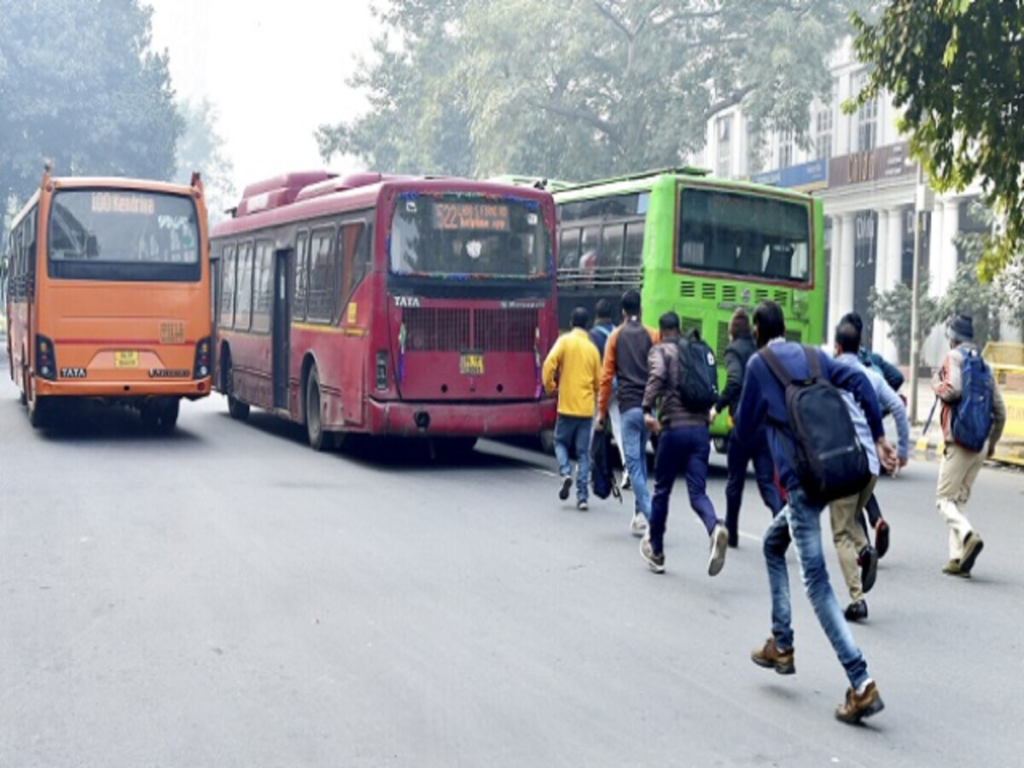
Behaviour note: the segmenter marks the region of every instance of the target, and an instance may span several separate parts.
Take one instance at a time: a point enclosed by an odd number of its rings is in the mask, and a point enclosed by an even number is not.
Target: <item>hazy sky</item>
[[[364,109],[363,99],[344,84],[357,65],[356,56],[368,54],[375,27],[367,0],[168,0],[147,0],[154,10],[153,27],[155,48],[169,48],[173,83],[180,97],[211,99],[221,113],[219,127],[235,169],[235,184],[239,192],[248,183],[287,171],[322,167],[313,133],[321,123],[337,123]],[[353,166],[335,159],[333,167]]]

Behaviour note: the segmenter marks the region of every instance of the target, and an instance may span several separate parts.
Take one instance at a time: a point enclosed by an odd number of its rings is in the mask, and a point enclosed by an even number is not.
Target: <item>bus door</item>
[[[291,317],[289,276],[292,250],[276,251],[275,258],[275,281],[273,315],[272,351],[273,365],[273,403],[275,408],[287,409],[289,405],[289,395],[290,323]]]
[[[211,248],[210,267],[211,314],[211,365],[212,379],[215,389],[219,380],[219,334],[221,294],[221,261],[219,251],[214,255]]]

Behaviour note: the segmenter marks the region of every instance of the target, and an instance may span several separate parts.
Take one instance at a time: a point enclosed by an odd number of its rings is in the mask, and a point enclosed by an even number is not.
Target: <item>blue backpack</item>
[[[962,349],[962,396],[953,409],[951,431],[954,442],[966,449],[975,452],[981,452],[993,426],[992,409],[992,392],[993,382],[990,369],[976,349]]]

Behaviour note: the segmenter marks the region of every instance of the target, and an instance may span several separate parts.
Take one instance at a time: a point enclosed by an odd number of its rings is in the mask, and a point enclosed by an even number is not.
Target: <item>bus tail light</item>
[[[376,355],[376,389],[379,391],[385,391],[388,387],[388,351],[378,351]]]
[[[210,375],[211,356],[211,339],[208,337],[203,339],[197,344],[194,365],[193,378],[197,380],[205,378]]]
[[[36,373],[42,378],[51,381],[56,381],[57,377],[57,369],[56,365],[55,352],[52,341],[43,335],[36,334]]]

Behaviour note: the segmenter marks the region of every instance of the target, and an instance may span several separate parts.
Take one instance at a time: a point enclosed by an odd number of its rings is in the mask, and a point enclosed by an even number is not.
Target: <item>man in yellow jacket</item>
[[[558,391],[558,416],[555,431],[555,448],[561,483],[559,497],[563,501],[568,499],[572,485],[571,451],[575,451],[577,464],[577,509],[587,511],[589,472],[589,445],[601,375],[600,353],[587,334],[589,315],[585,308],[576,308],[572,315],[572,331],[558,339],[545,361],[543,368],[543,382],[548,395]]]

